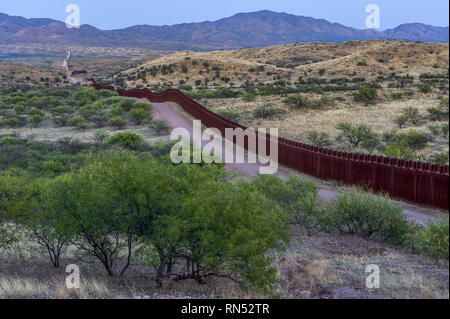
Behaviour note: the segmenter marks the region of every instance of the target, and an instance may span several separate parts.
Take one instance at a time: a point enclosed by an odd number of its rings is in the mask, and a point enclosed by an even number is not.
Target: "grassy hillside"
[[[42,68],[23,64],[0,61],[0,88],[16,87],[31,86],[54,86],[67,85],[67,80],[65,72],[54,69]]]
[[[237,87],[247,83],[273,83],[281,80],[292,84],[302,79],[312,78],[328,81],[341,78],[373,80],[380,76],[387,76],[392,74],[418,76],[423,73],[440,74],[446,74],[449,66],[448,62],[449,56],[448,44],[419,43],[399,41],[352,41],[343,43],[309,43],[250,49],[208,52],[202,52],[182,51],[155,59],[119,74],[128,85],[132,86],[146,83],[177,86],[181,83],[193,86],[207,85],[212,86],[217,85]]]

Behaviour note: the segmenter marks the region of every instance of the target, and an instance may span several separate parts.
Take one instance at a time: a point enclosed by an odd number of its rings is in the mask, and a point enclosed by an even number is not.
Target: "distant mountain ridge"
[[[67,29],[64,23],[50,19],[27,19],[20,17],[15,17],[0,13],[0,44],[68,44],[90,46],[116,46],[168,50],[210,50],[279,45],[300,42],[338,42],[352,40],[391,39],[430,42],[449,42],[449,27],[437,27],[418,23],[404,24],[396,28],[383,31],[369,30],[360,30],[322,19],[317,19],[284,13],[278,13],[266,10],[249,13],[240,13],[228,18],[197,23],[186,23],[168,26],[135,25],[124,29],[104,31],[89,25],[83,25],[78,29]]]

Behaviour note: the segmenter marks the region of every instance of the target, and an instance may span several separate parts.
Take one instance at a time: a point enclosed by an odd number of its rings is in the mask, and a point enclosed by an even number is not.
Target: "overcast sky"
[[[325,19],[334,22],[361,29],[365,28],[365,22],[367,15],[365,9],[368,4],[378,4],[381,10],[381,29],[393,28],[403,23],[418,22],[440,26],[449,26],[449,0],[275,0],[190,0],[47,0],[0,0],[0,12],[12,15],[17,15],[32,18],[42,17],[65,21],[66,17],[65,9],[68,4],[78,4],[81,12],[81,24],[90,24],[101,29],[116,29],[138,24],[162,25],[189,22],[198,22],[208,20],[215,20],[230,16],[236,13],[258,11],[263,9]]]

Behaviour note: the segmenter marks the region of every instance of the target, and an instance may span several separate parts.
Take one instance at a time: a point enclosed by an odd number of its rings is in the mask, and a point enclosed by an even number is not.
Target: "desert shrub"
[[[95,145],[98,147],[102,146],[110,136],[108,132],[103,130],[97,130],[93,132],[92,139]]]
[[[293,176],[286,181],[274,176],[263,176],[256,178],[253,182],[256,188],[268,198],[278,204],[282,210],[288,213],[292,223],[301,226],[305,233],[310,236],[322,232],[328,228],[329,216],[327,208],[323,206],[319,199],[318,195],[319,187],[313,182]]]
[[[168,134],[170,131],[171,127],[168,122],[169,121],[163,120],[153,120],[150,124],[150,128],[159,136]]]
[[[447,152],[440,152],[442,153],[432,154],[428,159],[428,161],[432,163],[441,165],[445,165],[449,163],[449,153]]]
[[[449,122],[442,124],[441,129],[441,133],[444,137],[448,137],[449,135]]]
[[[108,120],[108,124],[113,127],[117,130],[118,130],[125,127],[127,123],[125,119],[123,117],[119,116],[113,116]]]
[[[439,136],[441,133],[441,127],[437,125],[433,125],[429,124],[431,125],[427,125],[428,130],[435,136]]]
[[[23,195],[23,190],[26,183],[26,179],[15,176],[9,172],[0,171],[0,243],[0,249],[7,249],[19,239],[18,233],[16,227],[13,222],[12,215],[15,209],[21,209],[17,203],[19,202]]]
[[[249,102],[254,101],[256,97],[254,94],[250,93],[243,93],[245,94],[241,94],[240,96],[244,101]]]
[[[16,227],[8,222],[6,222],[2,219],[1,212],[0,213],[0,249],[7,249],[11,248],[14,243],[18,241],[18,233]]]
[[[140,201],[139,197],[143,195],[141,190],[142,180],[149,174],[145,174],[145,165],[149,165],[148,159],[139,161],[129,153],[122,151],[101,153],[94,161],[77,172],[61,178],[61,185],[57,194],[61,202],[67,203],[62,209],[67,231],[72,235],[71,241],[78,249],[101,262],[110,276],[117,274],[123,275],[129,266],[132,251],[136,245],[138,236],[137,231],[140,212],[148,212],[145,201]]]
[[[429,135],[419,132],[412,130],[408,131],[410,132],[404,133],[398,133],[394,139],[398,143],[402,144],[402,143],[409,147],[415,151],[421,150],[427,147],[428,143],[430,139]]]
[[[292,107],[297,108],[320,108],[324,106],[325,104],[323,100],[311,100],[307,97],[303,95],[299,94],[291,94],[283,101],[287,104]]]
[[[384,148],[383,153],[384,155],[391,158],[395,158],[407,160],[416,160],[418,159],[418,155],[416,152],[406,145],[405,146],[402,142],[401,144],[396,144],[390,143]]]
[[[357,64],[357,66],[367,66],[367,62],[365,61],[359,61]]]
[[[420,113],[419,112],[418,108],[412,107],[408,107],[403,109],[403,114],[411,124],[415,125],[419,125],[421,121]]]
[[[64,217],[60,212],[60,208],[64,206],[64,203],[57,200],[60,186],[57,179],[52,180],[44,179],[37,179],[39,180],[29,182],[25,187],[24,193],[21,199],[18,203],[20,210],[14,212],[16,223],[24,227],[27,237],[45,249],[54,267],[59,267],[61,255],[65,252],[70,242],[70,233],[66,231]]]
[[[401,100],[403,97],[403,93],[401,92],[394,92],[396,93],[392,93],[391,98],[394,100]]]
[[[398,244],[403,243],[409,230],[409,225],[401,208],[388,198],[378,197],[370,194],[357,191],[342,193],[338,194],[336,202],[331,205],[331,222],[334,228],[342,234],[348,234],[353,235],[367,239],[373,238]]]
[[[172,238],[175,230],[182,230],[176,235],[177,242],[176,251],[180,250],[184,252],[179,260],[184,264],[188,264],[192,266],[175,276],[175,280],[186,279],[193,279],[199,282],[204,282],[205,278],[212,276],[224,277],[233,279],[247,285],[264,289],[268,291],[276,279],[277,273],[272,263],[274,258],[270,251],[276,251],[282,249],[282,244],[288,242],[287,221],[286,215],[279,208],[275,207],[247,182],[229,183],[208,183],[209,187],[198,189],[194,192],[184,190],[185,186],[190,188],[195,183],[188,183],[180,189],[182,193],[178,197],[191,197],[183,206],[170,213],[174,218],[163,224],[165,229],[164,237]],[[164,249],[168,254],[160,254],[160,260],[170,255],[170,249]],[[163,197],[169,202],[175,195],[170,193]],[[176,186],[182,186],[171,178],[170,182]],[[177,166],[178,169],[185,170],[185,166]],[[158,240],[159,250],[163,247]]]
[[[145,102],[139,101],[137,101],[133,103],[133,109],[143,109],[147,111],[151,111],[153,109],[153,105]]]
[[[364,140],[368,140],[374,138],[375,134],[371,128],[365,125],[360,125],[357,127],[350,123],[346,122],[341,122],[335,127],[341,132],[337,139],[339,141],[343,140],[355,147],[358,147]]]
[[[432,107],[427,109],[428,114],[428,118],[432,121],[437,121],[448,120],[449,114],[449,101],[448,97],[441,97],[439,106],[436,108],[437,107]]]
[[[151,114],[146,110],[142,108],[133,108],[130,112],[130,117],[132,118],[136,125],[140,125],[144,123],[146,121],[151,120]]]
[[[449,259],[449,219],[444,220],[431,222],[424,228],[417,231],[412,235],[409,241],[409,245],[415,252],[425,254],[437,259]]]
[[[173,146],[173,143],[156,142],[156,143],[151,146],[150,150],[151,154],[157,158],[170,154],[171,150]]]
[[[129,132],[120,132],[108,138],[105,143],[108,146],[117,146],[132,150],[136,150],[144,143],[143,137],[135,133]]]
[[[79,90],[78,90],[73,94],[72,95],[71,99],[76,105],[81,106],[94,102],[98,99],[97,91],[92,87],[85,87]],[[61,106],[61,103],[56,104]]]
[[[35,114],[33,115],[27,119],[27,122],[30,127],[33,128],[37,127],[39,124],[45,120],[45,117],[43,115]]]
[[[407,132],[396,133],[389,138],[386,142],[386,146],[383,151],[385,155],[389,157],[410,160],[417,160],[418,156],[417,151],[421,150],[427,147],[430,136],[427,134],[419,132],[412,130]]]
[[[363,102],[367,105],[372,103],[376,100],[377,94],[377,88],[372,87],[362,86],[357,93],[354,94],[354,99],[359,102]]]
[[[262,118],[268,118],[273,116],[277,114],[278,112],[278,110],[272,106],[268,105],[270,106],[260,106],[255,109],[253,113],[255,117]]]
[[[88,128],[89,123],[88,122],[83,116],[79,115],[80,116],[75,116],[70,118],[67,120],[67,124],[70,126],[74,126],[80,129],[80,130],[84,130]]]
[[[70,119],[71,115],[67,113],[61,113],[63,114],[58,114],[52,115],[51,119],[56,124],[61,127],[65,127],[68,123],[69,119]]]
[[[381,136],[373,131],[368,131],[364,136],[361,143],[361,147],[367,151],[371,154],[373,154],[375,150],[381,146]]]
[[[117,92],[112,90],[102,89],[103,90],[99,90],[96,92],[98,97],[100,98],[104,98],[111,97],[119,96]]]
[[[425,94],[430,93],[431,93],[432,89],[432,85],[430,84],[424,84],[420,86],[419,90],[420,92]]]
[[[232,121],[237,121],[240,117],[239,113],[231,111],[225,110],[221,110],[217,112],[217,114],[223,117]]]
[[[26,118],[17,116],[18,117],[13,117],[5,119],[2,122],[3,125],[13,128],[24,126],[26,122]]]
[[[63,164],[57,161],[50,160],[48,161],[43,162],[43,166],[44,170],[46,170],[50,171],[54,173],[60,173],[66,171],[67,169]]]
[[[135,100],[129,98],[121,97],[115,97],[108,99],[115,102],[114,104],[118,106],[125,112],[129,112],[134,106]]]
[[[441,125],[431,124],[427,125],[427,128],[433,136],[434,137],[448,137],[449,127],[449,126],[448,122]]]
[[[403,128],[404,125],[408,123],[409,119],[409,117],[405,115],[401,115],[399,116],[395,119],[395,123],[397,124],[400,129]]]
[[[331,142],[330,135],[325,132],[321,132],[313,131],[308,133],[308,141],[314,146],[325,148],[332,146],[333,143]]]

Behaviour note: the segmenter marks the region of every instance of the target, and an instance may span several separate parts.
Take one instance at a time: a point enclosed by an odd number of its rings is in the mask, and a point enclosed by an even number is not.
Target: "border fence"
[[[278,143],[279,163],[287,167],[323,180],[334,180],[343,182],[349,185],[361,185],[375,192],[387,193],[393,198],[421,205],[445,210],[449,210],[449,166],[426,163],[369,155],[354,154],[316,147],[287,139],[279,138]],[[218,115],[186,96],[178,89],[170,89],[158,94],[152,92],[148,89],[138,89],[124,90],[118,89],[117,93],[121,96],[143,98],[155,103],[174,102],[178,104],[188,113],[196,119],[201,120],[202,124],[211,128],[217,128],[224,134],[226,128],[241,128],[245,131],[246,127]],[[92,79],[93,85],[97,90],[104,89],[116,91],[114,86],[104,86],[97,83]],[[270,135],[265,136],[257,136],[257,138],[264,138],[268,148]],[[246,150],[248,145],[246,139],[245,144]]]

